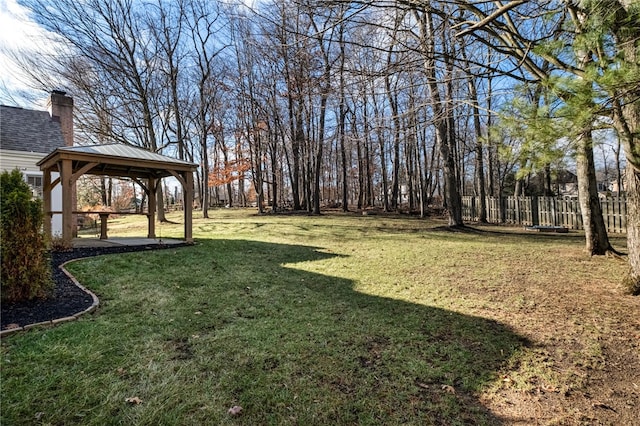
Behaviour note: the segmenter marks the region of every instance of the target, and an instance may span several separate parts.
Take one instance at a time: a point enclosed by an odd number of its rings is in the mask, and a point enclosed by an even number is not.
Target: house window
[[[27,182],[31,188],[33,193],[35,197],[42,198],[43,196],[43,180],[42,176],[28,175],[27,176]]]

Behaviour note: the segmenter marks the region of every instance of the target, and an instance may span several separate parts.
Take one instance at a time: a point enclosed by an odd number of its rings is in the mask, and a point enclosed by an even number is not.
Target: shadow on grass
[[[102,257],[73,264],[73,271],[83,284],[100,294],[103,304],[98,316],[55,329],[56,345],[50,345],[35,332],[12,339],[12,364],[3,367],[3,421],[17,425],[33,418],[33,412],[45,412],[53,424],[73,423],[79,409],[68,402],[78,398],[83,406],[95,406],[88,424],[113,423],[142,424],[406,424],[435,425],[500,424],[501,420],[487,411],[478,398],[483,388],[496,377],[515,352],[528,343],[507,327],[494,321],[414,303],[355,292],[355,283],[346,279],[304,271],[305,263],[329,260],[333,255],[315,247],[236,240],[200,240],[197,246],[180,249]],[[45,378],[56,386],[42,386],[42,373],[12,367],[21,362],[21,339],[29,340],[27,359],[65,379]],[[123,405],[123,390],[146,401],[133,412]],[[71,345],[76,354],[71,364],[54,352]],[[234,404],[244,407],[241,416],[231,418],[225,410]],[[86,386],[79,381],[91,375]],[[114,378],[113,371],[127,371]]]
[[[257,281],[227,281],[227,291],[236,291],[236,308],[227,323],[246,322],[255,338],[264,341],[244,340],[253,347],[246,351],[253,354],[248,358],[234,354],[238,368],[229,390],[240,405],[247,408],[245,423],[263,423],[271,417],[255,407],[276,409],[279,403],[287,406],[296,422],[319,424],[395,424],[407,422],[417,424],[500,424],[500,419],[494,418],[477,399],[479,391],[498,374],[512,355],[527,342],[507,327],[494,321],[418,304],[366,294],[354,290],[354,282],[336,277],[303,271],[301,264],[335,257],[315,247],[232,240],[203,241],[201,249],[211,253],[224,251],[224,270],[231,271],[242,269],[250,276],[263,277]],[[309,407],[296,407],[296,400],[305,401],[317,410],[313,415],[303,416]],[[280,397],[263,395],[264,387],[284,392]],[[277,415],[279,422],[286,418],[286,411]],[[288,384],[281,384],[282,376],[287,376]],[[256,389],[255,382],[260,383],[263,389]]]

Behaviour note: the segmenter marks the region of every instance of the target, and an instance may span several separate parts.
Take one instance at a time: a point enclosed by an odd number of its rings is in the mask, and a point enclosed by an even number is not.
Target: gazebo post
[[[44,213],[43,224],[43,228],[45,236],[48,240],[49,245],[52,239],[52,217],[51,213],[52,209],[52,199],[51,194],[52,190],[51,183],[51,168],[46,168],[43,172],[43,209]]]
[[[72,161],[68,159],[61,159],[60,176],[62,188],[62,239],[65,246],[71,247],[73,238],[73,198]]]
[[[152,238],[155,239],[155,224],[156,202],[156,193],[157,179],[149,177],[148,182],[148,238]]]
[[[192,216],[193,194],[194,189],[193,186],[193,173],[188,170],[185,174],[185,181],[183,191],[184,197],[183,201],[184,217],[184,228],[185,241],[188,243],[193,243],[192,228]]]

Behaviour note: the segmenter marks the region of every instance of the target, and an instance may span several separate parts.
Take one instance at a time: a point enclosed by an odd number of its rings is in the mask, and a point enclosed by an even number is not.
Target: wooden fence
[[[569,229],[580,230],[583,226],[578,199],[567,199],[555,197],[511,197],[486,197],[487,221],[491,223],[503,223],[527,226],[562,226]],[[628,230],[626,224],[627,210],[626,199],[622,197],[610,197],[601,200],[604,221],[609,233],[624,233]],[[463,220],[473,221],[478,219],[480,197],[464,196],[462,200],[463,210]]]

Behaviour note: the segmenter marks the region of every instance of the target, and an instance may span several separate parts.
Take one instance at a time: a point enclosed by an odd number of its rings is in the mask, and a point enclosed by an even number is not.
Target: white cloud
[[[14,105],[19,102],[19,106],[43,108],[45,96],[30,88],[26,82],[19,67],[11,60],[9,52],[35,52],[42,43],[47,33],[41,27],[31,20],[27,9],[18,4],[16,0],[0,0],[0,41],[0,68],[4,71],[0,77],[0,103]],[[21,95],[25,93],[32,95],[27,98]]]

